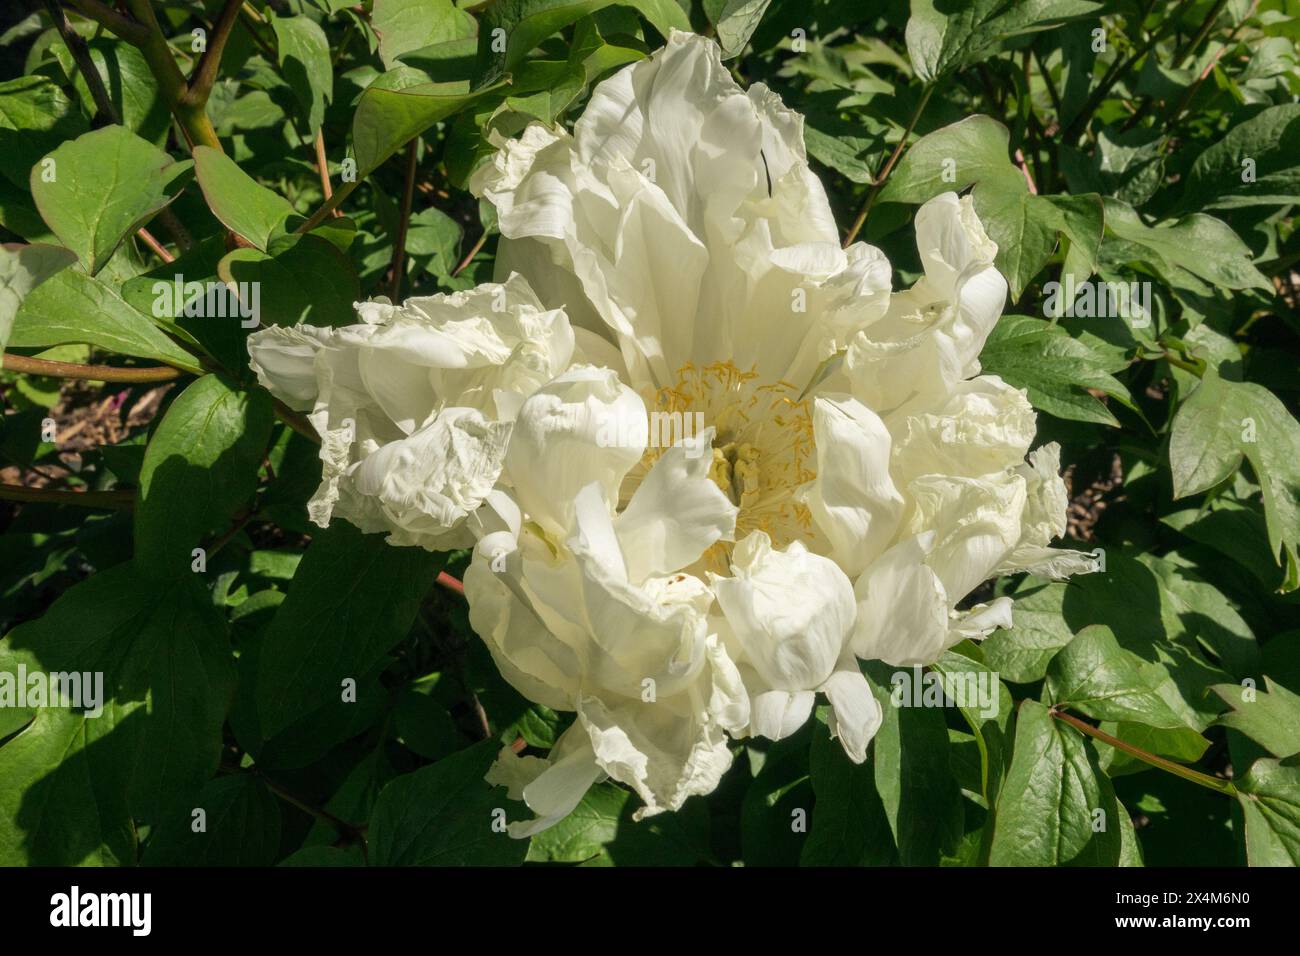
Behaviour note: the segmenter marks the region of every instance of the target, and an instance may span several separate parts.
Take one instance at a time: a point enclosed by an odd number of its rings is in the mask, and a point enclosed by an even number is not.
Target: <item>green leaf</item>
[[[364,178],[401,147],[437,122],[449,118],[488,90],[469,92],[465,83],[419,83],[398,89],[387,88],[376,82],[366,89],[357,104],[353,119],[352,134],[358,179]]]
[[[473,18],[456,7],[452,0],[375,0],[370,22],[379,40],[379,52],[386,68],[391,70],[403,54],[441,43],[474,36],[476,28]]]
[[[322,327],[344,326],[355,322],[353,303],[360,299],[359,281],[351,260],[329,241],[314,234],[287,237],[272,244],[270,255],[254,248],[233,249],[218,264],[217,273],[224,282],[258,296],[254,303],[245,303],[263,326],[305,323]]]
[[[980,783],[979,790],[990,807],[995,805],[1002,780],[1010,763],[1013,742],[1009,728],[1014,701],[996,671],[974,657],[954,649],[948,651],[933,665],[946,695],[954,701],[973,732],[980,757]],[[972,648],[972,653],[980,653],[984,649],[965,645]]]
[[[58,86],[46,77],[32,75],[0,83],[0,154],[7,158],[0,168],[0,174],[25,193],[29,188],[32,168],[45,155],[65,141],[74,139],[87,131],[88,126],[84,117]]]
[[[293,586],[264,637],[257,676],[258,705],[263,731],[268,737],[291,725],[294,720],[328,704],[345,707],[354,706],[342,701],[344,680],[358,681],[407,635],[426,591],[431,587],[443,558],[420,549],[388,546],[381,534],[363,534],[344,522],[336,521],[325,531],[316,535],[296,573]]]
[[[279,64],[285,78],[306,119],[308,136],[314,136],[323,121],[326,105],[333,99],[333,70],[328,39],[320,26],[306,16],[299,15],[287,17],[272,16],[271,22],[277,41]]]
[[[1105,201],[1105,219],[1108,232],[1132,245],[1132,256],[1126,251],[1123,258],[1148,262],[1170,285],[1179,285],[1181,280],[1196,276],[1215,287],[1237,290],[1255,288],[1272,291],[1272,284],[1252,263],[1250,249],[1225,222],[1199,212],[1172,222],[1148,226],[1128,203],[1107,197]]]
[[[757,766],[754,778],[746,787],[740,807],[742,860],[746,866],[792,866],[797,864],[807,837],[808,816],[813,803],[813,792],[809,776],[809,756],[811,739],[819,728],[815,721],[808,721],[792,735],[766,745],[765,751],[756,746],[747,746],[751,770]]]
[[[530,838],[527,862],[578,863],[588,866],[692,866],[708,860],[709,813],[703,801],[691,801],[678,811],[635,821],[633,815],[639,803],[628,790],[610,782],[591,786],[577,807],[562,820]]]
[[[100,37],[89,40],[88,47],[90,58],[102,80],[105,89],[123,126],[159,147],[164,146],[172,120],[171,112],[145,57],[135,46],[113,37]],[[79,99],[92,111],[94,101],[85,80],[64,43],[54,45],[53,50],[66,75],[72,77]]]
[[[446,708],[428,696],[408,689],[399,696],[394,711],[395,728],[403,743],[413,751],[429,760],[439,760],[453,752],[464,743]]]
[[[906,44],[912,64],[919,78],[930,81],[990,56],[1008,39],[1025,34],[1050,29],[1067,20],[1096,14],[1104,5],[1083,0],[1026,0],[1009,4],[996,0],[976,0],[962,4],[946,4],[932,0],[911,0],[911,15],[906,28]]]
[[[831,737],[823,710],[818,713],[810,753],[811,782],[816,799],[812,814],[811,827],[800,857],[801,866],[880,866],[897,865],[898,857],[888,817],[876,787],[873,753],[863,765],[854,764],[848,757],[839,742]]]
[[[515,816],[523,809],[508,799],[503,788],[491,788],[483,779],[498,752],[496,742],[487,740],[432,765],[394,779],[381,791],[369,822],[370,862],[378,866],[514,866],[524,862],[529,842],[510,837],[498,821]]]
[[[1202,152],[1192,165],[1183,188],[1182,209],[1236,208],[1260,205],[1283,205],[1300,202],[1300,104],[1288,103],[1267,108],[1234,127]]]
[[[1023,177],[1000,176],[979,182],[972,194],[976,211],[989,236],[997,245],[996,265],[1008,282],[1012,301],[1018,301],[1024,289],[1042,269],[1054,251],[1057,244],[1056,209],[1050,202],[1029,192]]]
[[[606,846],[615,840],[619,832],[620,819],[631,800],[631,792],[610,783],[602,783],[591,787],[577,807],[555,825],[533,836],[529,842],[527,859],[531,862],[585,862],[604,856],[607,860]]]
[[[531,60],[521,65],[512,88],[523,92],[536,89],[538,91],[524,95],[511,95],[506,98],[505,107],[550,125],[581,94],[586,82],[586,70],[581,62]]]
[[[103,712],[97,716],[61,707],[41,707],[30,724],[0,750],[0,861],[71,865],[94,861],[130,862],[133,854],[127,816],[154,823],[169,809],[193,797],[218,766],[222,726],[233,688],[234,674],[224,620],[202,588],[185,578],[162,590],[131,561],[102,570],[66,591],[40,619],[16,627],[0,644],[0,671],[15,673],[17,666],[48,672],[103,672]]]
[[[277,865],[287,867],[309,867],[313,868],[330,867],[358,867],[364,865],[364,860],[359,847],[340,848],[319,845],[304,847],[281,861]]]
[[[722,0],[721,3],[706,4],[706,9],[716,29],[716,36],[725,60],[739,55],[758,26],[771,0]],[[715,12],[710,7],[718,7]]]
[[[136,834],[126,807],[125,785],[114,769],[108,746],[100,743],[96,727],[71,710],[45,708],[19,733],[0,748],[0,865],[11,866],[133,865],[136,858]],[[4,644],[0,644],[0,673],[15,674]]]
[[[265,252],[273,236],[284,231],[285,222],[294,212],[292,205],[280,195],[261,185],[241,170],[237,164],[221,151],[200,145],[193,152],[196,178],[206,201],[213,213],[227,228]]]
[[[855,183],[869,185],[874,181],[878,159],[884,149],[887,126],[866,116],[855,116],[853,120],[845,120],[833,113],[820,114],[810,113],[805,119],[804,139],[809,156]]]
[[[1132,721],[1164,728],[1185,727],[1184,721],[1171,710],[1160,695],[1159,689],[1167,675],[1158,664],[1145,662],[1119,645],[1110,629],[1101,624],[1082,629],[1072,641],[1056,654],[1048,667],[1046,692],[1050,700],[1062,707],[1074,708],[1099,720]]]
[[[1282,761],[1262,758],[1254,762],[1245,776],[1235,781],[1245,820],[1245,839],[1249,863],[1253,866],[1300,866],[1300,764],[1294,759]]]
[[[1061,166],[1071,193],[1094,192],[1113,197],[1135,206],[1144,204],[1162,184],[1165,166],[1164,139],[1161,130],[1143,127],[1122,131],[1109,127],[1097,130],[1097,147],[1093,156],[1085,156],[1082,152],[1067,145],[1062,145],[1059,150]]]
[[[122,127],[110,126],[84,134],[56,148],[47,157],[53,164],[40,163],[31,170],[30,190],[42,217],[62,243],[75,253],[91,276],[102,269],[124,238],[148,222],[156,213],[171,202],[184,186],[191,163],[174,161],[166,153]]]
[[[942,708],[922,706],[895,706],[891,697],[891,668],[877,662],[866,665],[867,676],[883,712],[883,722],[873,741],[875,782],[903,865],[937,865],[942,855],[954,851],[963,833],[963,812],[961,792],[949,768],[948,735]]]
[[[1260,660],[1259,648],[1251,628],[1225,595],[1210,583],[1199,578],[1191,570],[1172,561],[1143,554],[1142,561],[1160,579],[1162,614],[1166,621],[1166,633],[1171,637],[1187,635],[1211,651],[1217,658],[1225,671],[1240,678],[1255,674],[1259,670]]]
[[[903,155],[879,195],[880,202],[922,203],[942,193],[961,190],[973,183],[987,180],[1017,177],[1023,185],[1023,176],[1011,163],[1009,157],[1009,131],[1004,125],[985,115],[974,115],[921,137]]]
[[[1122,803],[1117,800],[1118,818],[1121,834],[1121,845],[1120,858],[1117,865],[1121,867],[1141,867],[1145,865],[1143,855],[1142,846],[1138,840],[1132,818]]]
[[[135,511],[135,555],[142,568],[163,579],[192,574],[193,549],[209,546],[208,536],[225,532],[238,508],[250,499],[258,482],[258,466],[266,450],[274,417],[269,395],[260,389],[241,393],[217,375],[206,375],[189,385],[168,408],[147,447],[141,472],[139,498]]]
[[[1199,733],[1187,727],[1170,729],[1156,728],[1142,723],[1102,722],[1101,730],[1144,751],[1185,764],[1193,764],[1200,760],[1210,745],[1210,741]],[[1100,764],[1112,779],[1122,775],[1150,770],[1151,765],[1125,752],[1096,740]]]
[[[255,775],[242,773],[214,779],[206,784],[189,806],[179,808],[162,821],[151,836],[142,861],[146,866],[210,866],[259,867],[272,865],[280,852],[281,812],[278,800]],[[198,820],[194,814],[203,810],[202,829],[195,830]]]
[[[1267,674],[1264,678],[1266,690],[1260,691],[1235,684],[1217,685],[1211,689],[1234,709],[1221,717],[1215,724],[1229,727],[1242,733],[1264,747],[1275,756],[1285,758],[1300,753],[1300,697],[1275,682]]]
[[[1071,642],[1075,635],[1063,618],[1063,605],[1066,584],[1036,582],[1030,579],[1014,594],[1013,627],[994,631],[980,645],[987,665],[1012,682],[1031,683],[1045,677],[1049,663],[1058,650]]]
[[[1086,390],[1095,388],[1129,407],[1133,403],[1126,387],[1110,374],[1111,360],[1062,328],[1045,320],[1021,315],[1004,315],[998,321],[981,352],[980,361],[985,372],[999,376],[1012,386],[1024,389],[1035,408],[1062,419],[1114,425],[1119,423],[1104,404]]]
[[[1185,535],[1191,540],[1219,552],[1250,571],[1259,581],[1271,590],[1278,587],[1282,574],[1270,552],[1266,522],[1261,508],[1253,508],[1231,498],[1219,496],[1196,508],[1189,508],[1164,516],[1161,522]]]
[[[170,262],[125,280],[120,287],[121,297],[139,312],[151,316],[160,327],[201,354],[211,357],[217,365],[244,379],[251,379],[245,340],[251,329],[249,319],[241,314],[238,286],[232,289],[218,280],[217,265],[227,253],[225,233],[220,231],[193,245]],[[253,309],[242,309],[251,314]]]
[[[1119,645],[1145,661],[1162,668],[1168,678],[1156,688],[1160,697],[1187,727],[1202,731],[1224,709],[1221,703],[1206,695],[1208,685],[1231,680],[1231,676],[1206,660],[1197,643],[1163,595],[1160,579],[1140,560],[1116,548],[1106,548],[1104,571],[1073,578],[1065,590],[1063,608],[1066,623],[1078,631],[1095,624],[1105,624],[1113,633]]]
[[[1199,386],[1179,408],[1172,426],[1169,451],[1175,499],[1207,491],[1234,474],[1244,458],[1249,460],[1261,489],[1271,553],[1284,570],[1283,593],[1300,586],[1300,433],[1300,425],[1276,396],[1258,384],[1225,380],[1214,369],[1207,370]]]
[[[1046,707],[1032,700],[1024,700],[1019,708],[1013,760],[997,807],[989,863],[994,866],[1115,866],[1121,858],[1122,838],[1120,815],[1125,812],[1118,802],[1109,780],[1101,771],[1089,740],[1054,719]]]
[[[1058,234],[1066,234],[1075,253],[1086,266],[1085,274],[1093,270],[1103,231],[1103,205],[1100,195],[1040,196],[1030,193],[1023,177],[1000,175],[980,180],[972,194],[975,208],[990,237],[998,246],[996,265],[1008,281],[1012,300],[1017,301],[1028,284],[1041,272],[1057,246]],[[1088,278],[1086,274],[1074,278]]]
[[[535,48],[548,37],[584,17],[611,5],[616,0],[498,0],[480,14],[476,91],[488,88],[507,78],[508,74]]]
[[[8,341],[15,317],[26,296],[43,282],[76,261],[76,255],[61,247],[44,244],[0,244],[0,352],[4,349]]]
[[[148,317],[130,306],[113,288],[74,267],[58,273],[28,294],[17,314],[9,340],[10,347],[44,347],[74,343],[85,343],[117,353],[161,361],[191,372],[201,371],[197,360],[160,331]]]
[[[681,0],[624,0],[621,5],[634,10],[648,21],[665,40],[669,37],[673,29],[691,32],[692,28],[689,18]]]

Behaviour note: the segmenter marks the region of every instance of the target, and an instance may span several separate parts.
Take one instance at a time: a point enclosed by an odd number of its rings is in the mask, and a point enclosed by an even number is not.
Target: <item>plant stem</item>
[[[129,10],[148,32],[138,46],[159,86],[164,98],[191,146],[204,145],[223,152],[222,146],[206,113],[205,104],[196,104],[189,100],[189,87],[162,32],[149,0],[124,0]]]
[[[118,124],[120,120],[99,73],[90,57],[89,50],[83,38],[73,30],[65,12],[57,0],[45,0],[46,9],[85,82],[96,107],[96,114],[111,124]]]
[[[1110,735],[1074,716],[1054,708],[1049,711],[1053,717],[1063,721],[1082,733],[1130,755],[1148,764],[1207,788],[1231,797],[1237,793],[1235,786],[1229,781],[1216,778],[1151,753]]]
[[[399,302],[405,263],[405,245],[412,208],[419,139],[417,136],[411,140],[407,147],[407,160],[405,182],[393,253],[391,269],[391,297],[394,302]]]
[[[4,352],[0,358],[0,368],[6,371],[20,372],[31,375],[70,379],[125,383],[153,383],[173,380],[185,373],[180,369],[171,366],[133,367],[119,367],[103,365],[86,365],[46,360]]]
[[[330,214],[334,212],[359,184],[359,178],[342,184],[311,217],[297,227],[295,233],[304,234],[319,226]]]
[[[290,408],[278,399],[273,399],[274,410],[281,421],[300,434],[319,445],[321,440],[312,424],[300,413]]]
[[[1204,365],[1182,358],[1167,348],[1164,352],[1151,356],[1154,359],[1163,359],[1171,365],[1184,370],[1197,376],[1198,378],[1203,377],[1205,369]]]
[[[1037,65],[1057,117],[1057,124],[1061,122],[1062,105],[1059,93],[1041,56],[1035,46],[1032,50],[1033,58]]]
[[[98,0],[69,0],[81,15],[98,23],[120,38],[134,45],[141,45],[148,31],[143,25],[132,20]]]
[[[128,510],[133,506],[134,496],[130,491],[78,491],[43,488],[33,488],[5,483],[0,485],[0,499],[26,503],[47,503],[69,505],[104,510]]]
[[[482,248],[488,237],[488,233],[485,228],[472,247],[452,272],[452,277],[456,277],[468,267],[473,259]]]
[[[1072,146],[1074,141],[1085,129],[1092,115],[1106,97],[1114,83],[1138,60],[1149,53],[1164,36],[1170,27],[1176,25],[1178,18],[1193,0],[1182,0],[1171,16],[1163,22],[1159,28],[1153,31],[1144,44],[1136,49],[1129,57],[1122,59],[1117,58],[1115,62],[1103,77],[1102,81],[1071,122],[1062,136],[1062,142]],[[1144,14],[1139,23],[1146,19]]]
[[[1192,55],[1209,34],[1216,20],[1226,4],[1228,0],[1217,0],[1207,15],[1194,37],[1174,56],[1173,65],[1174,69],[1180,69],[1188,57]]]
[[[159,241],[145,228],[143,227],[137,230],[137,234],[144,243],[161,259],[168,264],[174,262],[175,257],[163,247]]]
[[[277,797],[316,819],[328,824],[341,836],[351,843],[356,843],[362,847],[363,855],[367,853],[364,825],[358,825],[345,821],[323,808],[316,807],[287,790],[279,784],[271,780],[255,768],[251,772]]]
[[[327,202],[332,198],[333,192],[329,174],[322,128],[317,129],[314,147],[318,170],[324,197]],[[337,218],[343,215],[336,207],[330,213]]]
[[[863,207],[851,227],[843,243],[845,248],[852,244],[865,222],[868,214],[873,206],[878,194],[907,146],[907,142],[932,94],[934,89],[933,85],[927,85],[924,90],[902,136],[879,174],[873,182]]]
[[[187,104],[201,108],[205,107],[218,73],[225,44],[237,19],[244,0],[226,0],[211,33],[209,40],[189,82],[184,98]]]

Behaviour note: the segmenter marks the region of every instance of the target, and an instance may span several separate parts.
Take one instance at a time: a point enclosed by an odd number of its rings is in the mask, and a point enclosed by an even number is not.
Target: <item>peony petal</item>
[[[895,534],[903,509],[903,499],[890,477],[890,435],[878,417],[858,401],[843,395],[826,395],[815,400],[813,420],[817,452],[817,476],[805,491],[804,500],[820,530],[831,544],[830,555],[848,575],[854,577],[883,552]]]
[[[622,478],[641,457],[646,444],[647,414],[640,396],[619,382],[615,372],[590,366],[576,366],[534,393],[521,407],[506,456],[506,467],[518,500],[525,512],[551,534],[562,538],[573,524],[575,500],[580,489],[595,481],[610,511],[618,500]]]
[[[991,478],[970,478],[930,475],[913,480],[907,487],[916,504],[909,523],[909,531],[914,534],[930,531],[935,533],[933,548],[927,562],[943,582],[944,589],[954,603],[993,575],[1015,546],[1020,536],[1021,516],[1025,507],[1025,480],[1018,475],[1007,473]]]
[[[710,427],[689,445],[680,444],[665,451],[654,464],[615,523],[618,539],[628,559],[630,579],[641,581],[654,574],[669,574],[691,565],[718,540],[733,540],[737,509],[709,477],[713,431]]]
[[[811,553],[799,542],[792,543],[784,552],[774,551],[766,534],[754,531],[736,546],[732,555],[732,577],[710,576],[717,599],[739,647],[743,649],[743,661],[751,665],[768,688],[789,691],[814,690],[829,677],[853,625],[855,609],[852,586],[842,570],[829,559]]]
[[[524,801],[537,816],[532,820],[507,823],[507,830],[514,839],[525,839],[554,825],[574,810],[592,785],[604,779],[605,775],[596,762],[590,738],[576,723],[561,735],[547,760],[529,756],[518,757],[508,748],[503,748],[485,778],[489,784],[507,787],[511,799]]]
[[[941,655],[947,641],[949,602],[942,581],[925,562],[933,546],[935,535],[931,532],[912,537],[895,545],[864,571],[856,583],[857,615],[850,646],[856,657],[866,660],[881,660],[896,667],[933,663]]]
[[[689,796],[713,792],[732,760],[724,730],[714,722],[700,720],[692,713],[678,713],[659,703],[612,699],[608,703],[595,697],[584,697],[579,705],[579,721],[589,735],[598,765],[612,778],[633,788],[646,804],[634,814],[634,819],[680,808]]]
[[[859,764],[865,762],[867,746],[883,722],[882,710],[854,657],[847,653],[842,656],[831,676],[821,689],[827,696],[831,705],[828,723],[832,736],[838,738],[850,759]]]

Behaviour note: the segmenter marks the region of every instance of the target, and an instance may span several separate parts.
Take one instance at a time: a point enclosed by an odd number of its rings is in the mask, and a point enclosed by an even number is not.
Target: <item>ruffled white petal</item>
[[[561,535],[572,525],[576,495],[585,486],[595,481],[608,508],[612,509],[619,499],[619,488],[625,475],[645,452],[647,416],[641,397],[620,382],[614,372],[589,366],[576,366],[541,388],[523,403],[518,415],[506,457],[507,470],[522,509],[551,534]]]

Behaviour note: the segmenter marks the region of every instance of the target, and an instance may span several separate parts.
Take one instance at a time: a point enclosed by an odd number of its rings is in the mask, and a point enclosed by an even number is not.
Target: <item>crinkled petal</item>
[[[935,532],[934,546],[927,562],[943,582],[945,591],[956,602],[993,575],[1015,546],[1021,534],[1021,516],[1025,506],[1025,481],[1018,475],[1007,473],[993,478],[970,478],[930,475],[913,480],[907,487],[916,504],[909,525],[910,533]]]

